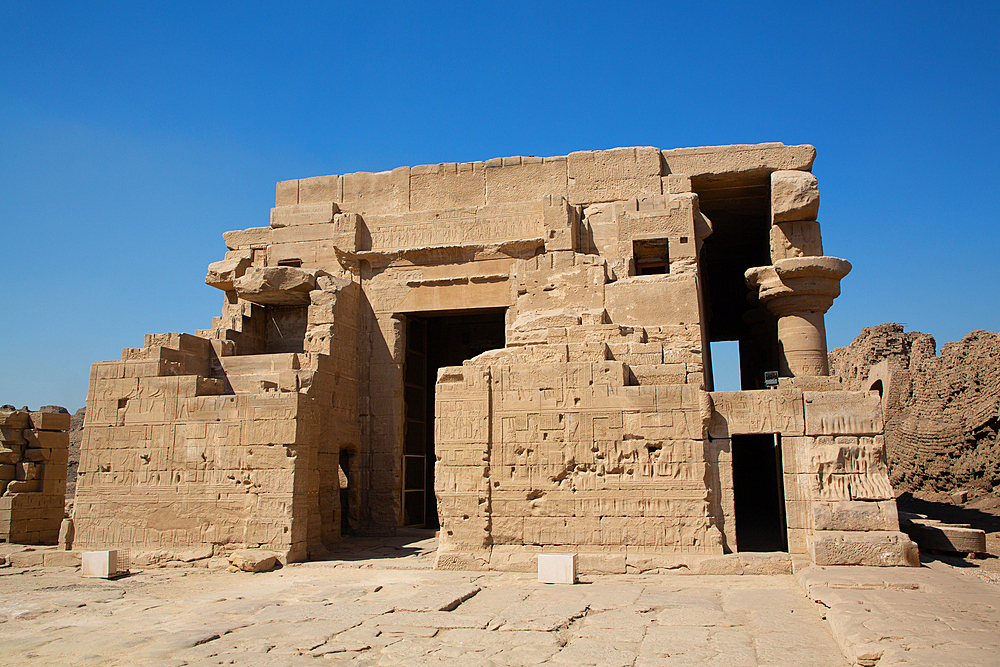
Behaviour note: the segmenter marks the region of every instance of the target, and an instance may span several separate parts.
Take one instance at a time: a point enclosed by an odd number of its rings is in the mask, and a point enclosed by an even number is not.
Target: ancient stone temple
[[[851,265],[822,253],[813,147],[763,144],[668,150],[646,147],[577,152],[563,157],[512,157],[279,182],[269,225],[225,233],[226,257],[210,266],[205,282],[225,292],[222,314],[202,332],[147,335],[143,348],[125,349],[121,360],[93,364],[75,511],[77,547],[152,550],[267,548],[295,561],[322,554],[345,534],[387,534],[403,526],[439,527],[439,568],[527,569],[540,552],[577,552],[583,571],[621,572],[683,567],[696,571],[724,571],[739,553],[785,551],[824,564],[913,564],[916,551],[900,530],[887,473],[878,393],[846,391],[828,375],[824,317]],[[714,392],[710,342],[739,340],[741,391]]]

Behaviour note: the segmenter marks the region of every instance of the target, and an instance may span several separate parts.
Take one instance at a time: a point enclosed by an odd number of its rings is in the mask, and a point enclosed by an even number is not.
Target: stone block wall
[[[0,541],[24,544],[56,544],[64,511],[68,455],[70,416],[64,409],[44,409],[38,412],[8,409],[5,405],[0,411]]]
[[[711,512],[711,474],[704,437],[709,415],[706,394],[688,385],[628,386],[625,362],[588,359],[555,361],[543,354],[533,361],[516,356],[514,364],[499,354],[458,367],[443,369],[438,384],[437,433],[439,514],[442,525],[439,541],[438,567],[473,569],[507,569],[523,567],[542,549],[580,551],[587,555],[585,570],[625,572],[631,561],[651,562],[680,553],[722,555],[723,546]]]

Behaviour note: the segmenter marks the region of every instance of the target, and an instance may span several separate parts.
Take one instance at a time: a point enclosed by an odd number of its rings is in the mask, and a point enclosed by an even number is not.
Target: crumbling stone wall
[[[936,490],[948,491],[961,487],[989,490],[1000,487],[1000,444],[996,438],[1000,426],[1000,334],[989,331],[973,331],[959,341],[944,344],[938,356],[934,338],[928,334],[904,331],[900,324],[887,323],[865,329],[848,347],[835,349],[830,354],[832,369],[849,388],[867,388],[876,385],[882,390],[886,438],[892,482],[898,491]]]
[[[310,306],[315,326],[310,332],[309,351],[234,356],[236,341],[244,323],[229,316],[218,319],[215,339],[181,334],[148,335],[142,349],[125,349],[122,361],[93,364],[74,512],[77,547],[85,549],[124,544],[138,550],[184,550],[203,545],[212,546],[219,556],[238,548],[266,548],[298,561],[340,538],[339,449],[357,447],[356,358],[353,354],[358,291],[352,286],[320,275],[320,288],[312,290]]]
[[[24,544],[56,544],[64,513],[70,420],[70,416],[64,408],[47,406],[38,411],[18,410],[6,404],[0,408],[0,541]]]

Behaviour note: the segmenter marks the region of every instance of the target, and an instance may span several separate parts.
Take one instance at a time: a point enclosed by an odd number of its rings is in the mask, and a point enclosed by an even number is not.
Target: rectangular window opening
[[[669,273],[668,239],[638,239],[633,241],[633,253],[636,275],[660,275]]]
[[[738,391],[742,390],[739,341],[718,341],[710,343],[711,368],[714,391]]]

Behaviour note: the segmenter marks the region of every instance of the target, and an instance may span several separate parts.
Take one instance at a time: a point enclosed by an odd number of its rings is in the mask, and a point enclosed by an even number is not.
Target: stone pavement
[[[460,665],[464,667],[549,664],[626,666],[689,665],[933,665],[998,664],[1000,588],[948,569],[805,568],[798,575],[756,576],[633,575],[589,576],[576,586],[543,585],[526,573],[432,571],[433,540],[355,541],[355,559],[294,564],[269,573],[253,574],[189,567],[144,570],[114,581],[82,579],[73,568],[0,568],[0,665],[268,665]]]
[[[798,580],[811,599],[827,609],[826,616],[833,634],[848,660],[854,664],[886,667],[901,665],[946,665],[952,667],[1000,665],[1000,587],[969,572],[963,572],[940,561],[926,559],[922,568],[808,567],[798,573]]]

